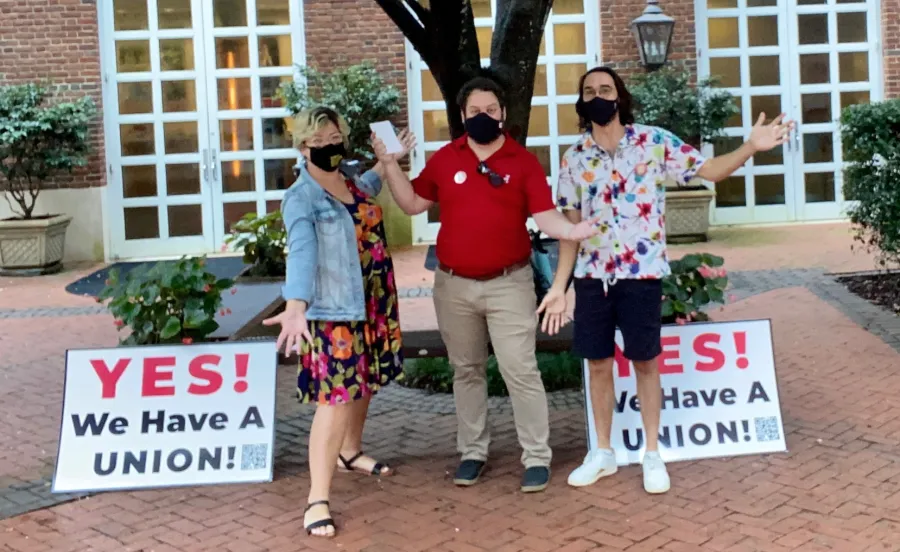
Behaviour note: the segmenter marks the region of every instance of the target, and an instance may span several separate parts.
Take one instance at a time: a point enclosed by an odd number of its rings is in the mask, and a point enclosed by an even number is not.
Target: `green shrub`
[[[222,303],[222,293],[234,285],[231,279],[219,279],[205,269],[205,258],[186,257],[174,262],[160,262],[153,265],[144,265],[131,270],[122,280],[117,269],[112,270],[106,286],[98,298],[99,303],[108,299],[107,307],[115,318],[115,325],[121,330],[129,327],[132,332],[120,342],[126,345],[145,345],[179,343],[187,344],[203,340],[218,329],[219,325],[215,320],[216,312],[220,310]]]
[[[284,226],[281,211],[275,211],[261,217],[255,212],[246,213],[239,221],[232,225],[230,234],[226,236],[223,251],[230,248],[243,250],[243,261],[251,267],[246,275],[257,277],[282,277],[286,275],[286,245],[287,235]]]
[[[856,201],[849,206],[848,212],[855,229],[855,239],[867,249],[877,251],[879,263],[883,266],[900,263],[900,99],[877,103],[856,105],[844,109],[841,115],[841,133],[845,161],[843,190],[845,198]]]
[[[31,219],[38,196],[45,182],[57,174],[71,172],[74,168],[84,166],[87,162],[90,123],[96,111],[93,101],[88,96],[73,102],[49,103],[50,91],[47,87],[37,84],[0,86],[0,176],[0,192],[4,192],[15,214],[24,219]]]
[[[325,72],[309,67],[298,67],[306,82],[292,82],[282,85],[280,92],[285,101],[287,109],[294,115],[306,109],[317,106],[325,106],[333,109],[345,118],[350,128],[351,156],[358,159],[373,160],[374,155],[369,144],[371,132],[369,124],[377,121],[388,120],[400,111],[400,93],[396,88],[385,83],[372,64],[368,62]]]
[[[683,70],[662,69],[650,73],[640,74],[632,78],[628,88],[634,99],[634,111],[636,122],[666,129],[693,146],[698,147],[703,143],[708,143],[721,136],[728,120],[740,111],[731,94],[715,87],[716,79],[706,79],[694,84],[691,73]]]
[[[453,393],[453,370],[446,358],[426,358],[411,360],[406,363],[404,378],[398,382],[406,387],[422,389],[434,393]],[[580,388],[582,383],[582,360],[567,353],[554,354],[538,353],[537,358],[545,389],[549,391]],[[488,391],[489,396],[508,396],[508,392],[499,370],[496,358],[492,355],[488,361],[487,369]]]
[[[728,284],[727,270],[723,268],[724,259],[714,255],[703,253],[699,254],[689,254],[680,259],[670,262],[671,274],[663,280],[662,322],[683,324],[695,321],[704,321],[710,319],[701,309],[711,303],[725,303],[725,290]]]

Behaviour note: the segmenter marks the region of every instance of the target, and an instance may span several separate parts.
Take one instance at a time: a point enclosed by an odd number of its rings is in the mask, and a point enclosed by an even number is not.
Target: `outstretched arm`
[[[417,194],[410,180],[399,164],[399,160],[406,156],[416,143],[415,136],[407,130],[403,130],[398,137],[404,149],[399,153],[387,154],[385,144],[373,133],[372,142],[378,162],[375,167],[382,172],[384,181],[386,180],[396,203],[408,215],[416,215],[426,211],[433,205],[433,201],[423,198]],[[427,177],[427,166],[420,178]]]
[[[784,119],[784,114],[779,115],[770,123],[764,126],[765,113],[760,113],[759,117],[751,132],[749,139],[737,149],[729,153],[714,157],[708,160],[702,165],[697,173],[699,177],[709,181],[716,182],[728,177],[741,167],[757,152],[770,150],[783,144],[787,138],[794,125],[793,121]]]

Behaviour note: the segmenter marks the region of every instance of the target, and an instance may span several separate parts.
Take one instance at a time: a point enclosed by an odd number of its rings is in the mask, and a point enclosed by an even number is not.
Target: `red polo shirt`
[[[476,278],[497,272],[529,258],[531,250],[530,239],[526,226],[528,216],[555,208],[551,193],[543,168],[537,158],[525,148],[507,135],[503,146],[484,162],[491,170],[507,180],[499,187],[491,186],[488,176],[478,172],[479,160],[470,148],[465,135],[437,151],[430,159],[421,173],[413,181],[414,190],[420,197],[439,203],[441,227],[437,239],[437,256],[439,261],[461,276]]]

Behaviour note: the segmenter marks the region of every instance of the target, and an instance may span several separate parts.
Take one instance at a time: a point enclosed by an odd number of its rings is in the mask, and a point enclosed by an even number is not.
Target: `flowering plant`
[[[663,280],[662,322],[683,324],[696,321],[705,321],[710,319],[701,309],[710,303],[725,303],[725,292],[728,282],[727,272],[723,267],[725,259],[709,254],[702,253],[687,255],[681,259],[670,262],[671,274]]]
[[[243,250],[243,261],[251,266],[246,276],[261,277],[284,277],[286,273],[286,250],[287,234],[284,226],[281,211],[275,211],[261,217],[255,212],[246,213],[241,219],[232,225],[230,234],[225,238],[222,252],[226,251],[230,248]]]
[[[219,325],[214,319],[217,311],[224,315],[230,311],[222,308],[222,293],[230,287],[232,295],[235,291],[231,279],[219,279],[205,269],[205,258],[186,257],[174,262],[160,262],[151,266],[143,265],[129,271],[123,280],[118,270],[112,270],[104,288],[98,297],[98,302],[109,300],[107,307],[115,318],[115,324],[120,330],[127,326],[132,332],[120,342],[124,345],[145,345],[171,343],[191,343],[205,338],[218,329]]]

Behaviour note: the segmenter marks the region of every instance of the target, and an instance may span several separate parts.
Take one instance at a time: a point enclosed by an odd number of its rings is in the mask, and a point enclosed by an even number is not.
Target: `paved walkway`
[[[382,480],[339,474],[332,498],[341,533],[334,542],[310,541],[302,531],[302,509],[308,487],[305,447],[312,410],[293,401],[293,367],[280,369],[275,482],[268,484],[102,494],[78,500],[48,493],[58,435],[64,349],[71,347],[112,346],[117,338],[109,316],[98,312],[95,303],[60,290],[78,275],[71,272],[45,279],[0,280],[0,517],[0,551],[154,551],[433,550],[437,551],[650,550],[839,550],[900,550],[900,320],[852,295],[827,275],[829,271],[872,269],[870,257],[850,253],[846,228],[840,225],[751,230],[763,245],[755,248],[740,231],[717,232],[712,243],[678,248],[673,256],[698,249],[723,254],[732,270],[736,301],[714,315],[719,321],[771,317],[789,453],[672,464],[673,491],[654,498],[642,492],[639,468],[630,467],[592,487],[578,490],[565,486],[565,475],[578,464],[585,448],[584,414],[579,392],[554,393],[551,400],[555,482],[545,494],[524,497],[517,492],[519,454],[508,401],[492,401],[492,468],[481,485],[463,491],[452,486],[449,473],[455,465],[453,408],[449,396],[429,396],[394,385],[374,402],[366,436],[367,451],[400,467],[397,477]],[[429,273],[420,269],[423,252],[415,250],[397,254],[400,285],[409,297],[430,286]],[[403,299],[404,327],[432,326],[429,298]]]

